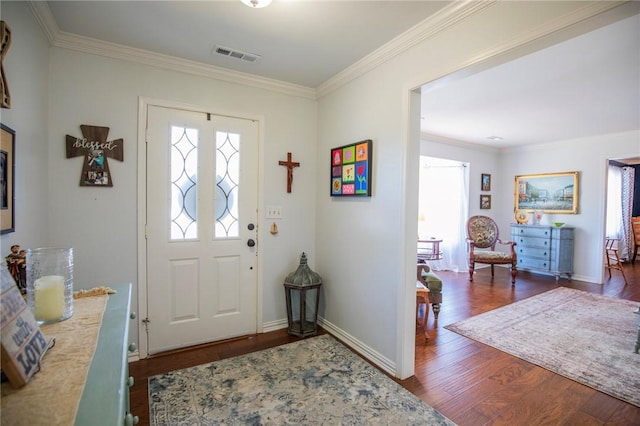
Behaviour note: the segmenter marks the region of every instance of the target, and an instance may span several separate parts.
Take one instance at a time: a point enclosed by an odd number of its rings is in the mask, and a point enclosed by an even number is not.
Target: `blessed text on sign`
[[[66,135],[66,154],[67,158],[79,156],[84,156],[85,160],[83,164],[80,186],[99,186],[110,187],[114,185],[109,167],[108,158],[112,158],[116,160],[123,161],[123,139],[107,141],[109,129],[108,127],[86,125],[81,125],[82,138]]]

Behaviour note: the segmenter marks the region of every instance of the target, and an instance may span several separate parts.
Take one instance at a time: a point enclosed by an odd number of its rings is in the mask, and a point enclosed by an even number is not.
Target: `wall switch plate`
[[[282,217],[282,207],[280,206],[267,206],[266,211],[266,218],[269,219],[281,219]]]

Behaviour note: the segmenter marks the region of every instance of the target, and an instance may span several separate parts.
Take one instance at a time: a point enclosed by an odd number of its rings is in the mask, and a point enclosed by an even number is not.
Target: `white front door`
[[[257,329],[257,253],[258,123],[251,120],[218,116],[200,112],[181,110],[149,105],[147,121],[147,241],[147,308],[148,352],[152,354],[172,349],[254,333]]]

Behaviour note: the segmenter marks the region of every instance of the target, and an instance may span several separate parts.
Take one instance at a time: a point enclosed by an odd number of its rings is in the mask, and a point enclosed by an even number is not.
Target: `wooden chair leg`
[[[610,280],[612,278],[611,271],[611,267],[609,254],[607,250],[605,250],[605,253],[607,265],[606,267],[608,271],[609,277]]]
[[[625,285],[628,285],[627,280],[622,263],[616,251],[615,256],[616,254],[617,264],[617,268],[621,273],[622,274]]]
[[[432,303],[432,308],[434,315],[435,321],[437,322],[440,310],[441,304],[439,303]]]
[[[623,277],[625,285],[628,284],[627,280],[622,263],[619,257],[617,250],[613,249],[611,250],[612,246],[607,245],[605,250],[606,254],[607,267],[609,274],[609,279],[612,279],[611,269],[616,269],[620,271]],[[614,264],[613,266],[611,265],[612,261]]]

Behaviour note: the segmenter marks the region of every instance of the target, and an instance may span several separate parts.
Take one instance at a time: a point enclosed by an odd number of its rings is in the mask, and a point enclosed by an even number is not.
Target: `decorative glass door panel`
[[[176,348],[254,333],[257,328],[256,308],[257,288],[257,246],[247,242],[257,240],[257,162],[258,124],[250,120],[216,116],[204,113],[149,106],[147,145],[147,240],[148,346],[150,354]]]
[[[171,177],[171,206],[170,223],[172,240],[194,239],[198,237],[197,220],[197,203],[198,133],[198,129],[176,126],[171,126],[171,155],[170,159]]]
[[[216,132],[216,192],[215,203],[216,207],[215,212],[215,238],[221,238],[238,237],[239,233],[238,222],[238,197],[240,177],[240,135],[226,132]]]

